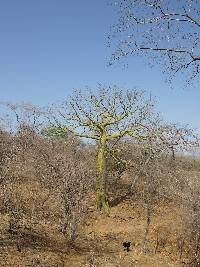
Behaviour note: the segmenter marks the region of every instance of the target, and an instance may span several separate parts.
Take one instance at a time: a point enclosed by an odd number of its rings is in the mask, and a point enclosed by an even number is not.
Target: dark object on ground
[[[128,253],[130,250],[130,248],[131,242],[123,242],[124,251],[125,249]]]

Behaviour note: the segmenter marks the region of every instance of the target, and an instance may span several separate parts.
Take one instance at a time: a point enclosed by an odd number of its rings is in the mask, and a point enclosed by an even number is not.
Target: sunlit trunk
[[[99,141],[98,151],[97,162],[97,170],[96,189],[96,201],[97,209],[102,210],[106,213],[110,212],[109,211],[109,206],[106,194],[106,179],[105,175],[106,167],[105,159],[106,145],[106,136],[104,135],[102,135]]]

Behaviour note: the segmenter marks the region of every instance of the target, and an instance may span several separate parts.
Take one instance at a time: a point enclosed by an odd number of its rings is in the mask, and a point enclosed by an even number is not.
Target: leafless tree
[[[191,200],[191,196],[189,197],[190,192],[185,192],[188,190],[187,183],[181,172],[178,163],[174,161],[176,152],[179,153],[179,158],[183,151],[187,151],[191,149],[191,147],[199,147],[199,139],[192,129],[182,126],[162,124],[159,124],[149,129],[148,133],[144,139],[142,139],[132,147],[129,145],[129,153],[126,163],[127,168],[132,174],[133,180],[131,184],[131,189],[134,194],[139,194],[141,199],[143,202],[146,213],[146,224],[144,232],[143,247],[145,254],[148,250],[148,237],[155,205],[161,200],[168,199],[174,200],[183,203],[187,197]],[[136,153],[137,157],[132,154],[130,153]],[[190,190],[194,193],[194,189]]]
[[[12,133],[16,131],[18,127],[22,127],[22,125],[26,126],[27,125],[28,127],[33,129],[39,131],[42,124],[43,123],[42,118],[43,112],[42,108],[39,107],[27,102],[16,103],[6,102],[0,102],[0,115],[1,113],[0,120],[0,126],[6,130]]]
[[[173,1],[163,0],[117,0],[112,2],[117,8],[119,18],[110,35],[109,39],[111,38],[116,48],[111,58],[111,65],[114,61],[134,55],[138,55],[145,54],[149,59],[148,61],[151,65],[159,63],[163,66],[165,71],[170,75],[170,79],[179,73],[184,73],[184,77],[186,77],[188,83],[191,79],[199,77],[200,55],[199,47],[200,31],[200,17],[199,0],[177,0]]]
[[[4,129],[0,131],[0,164],[0,217],[5,215],[9,220],[9,232],[16,240],[19,250],[23,247],[24,237],[24,226],[29,227],[30,231],[43,220],[53,221],[57,224],[66,225],[64,233],[67,240],[73,243],[77,237],[79,224],[84,216],[85,209],[87,208],[86,197],[90,189],[90,185],[93,181],[94,174],[92,166],[93,161],[85,157],[83,152],[84,146],[74,138],[65,139],[61,138],[44,138],[39,131],[41,125],[40,112],[35,113],[32,104],[28,110],[20,105],[16,105],[6,104],[6,108],[3,112],[8,112],[8,123]],[[87,157],[91,154],[88,148]]]
[[[175,154],[176,152],[180,154],[180,153],[189,152],[193,147],[193,149],[199,147],[199,138],[195,131],[187,126],[179,126],[175,124],[166,124],[159,127],[156,129],[156,133],[161,143],[166,146],[167,149],[171,151],[172,159],[175,160]]]

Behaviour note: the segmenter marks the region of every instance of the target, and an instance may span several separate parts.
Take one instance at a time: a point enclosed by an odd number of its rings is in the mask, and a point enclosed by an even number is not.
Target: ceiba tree
[[[146,127],[152,117],[153,111],[153,104],[151,100],[146,97],[143,91],[135,90],[121,90],[115,86],[116,87],[104,87],[100,85],[95,94],[91,90],[84,91],[74,91],[70,98],[61,105],[49,111],[54,120],[51,120],[51,126],[45,129],[46,133],[51,132],[60,135],[72,133],[74,136],[94,140],[97,144],[96,173],[97,171],[96,182],[96,205],[99,210],[103,210],[105,213],[109,212],[109,206],[106,187],[106,166],[107,146],[110,141],[115,140],[117,141],[126,136],[128,136],[136,139],[141,138],[145,135]]]

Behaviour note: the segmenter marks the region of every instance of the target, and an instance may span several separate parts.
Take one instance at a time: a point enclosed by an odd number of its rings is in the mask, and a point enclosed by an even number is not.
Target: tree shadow
[[[42,251],[49,251],[59,253],[63,252],[67,252],[69,251],[69,247],[67,243],[61,242],[52,238],[43,233],[36,232],[32,230],[28,230],[24,231],[20,229],[7,235],[6,237],[0,239],[0,247],[3,248],[13,246],[11,247],[16,247],[16,249],[20,252],[21,252],[27,249],[30,249]]]
[[[72,244],[66,240],[57,240],[51,237],[44,233],[36,232],[32,229],[26,230],[18,229],[12,232],[0,237],[0,249],[3,253],[3,250],[9,248],[16,249],[20,253],[26,252],[28,250],[44,252],[49,252],[61,254],[68,254],[72,252],[78,255],[84,255],[91,251],[95,253],[113,253],[112,249],[107,246],[107,239],[101,238],[98,237],[94,239],[89,237],[82,237]]]
[[[113,207],[119,205],[121,203],[122,203],[127,200],[130,199],[131,196],[132,198],[133,194],[132,190],[128,189],[127,192],[122,195],[120,195],[111,200],[109,204],[110,204],[110,207]]]

